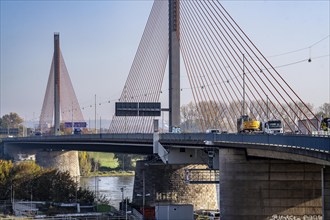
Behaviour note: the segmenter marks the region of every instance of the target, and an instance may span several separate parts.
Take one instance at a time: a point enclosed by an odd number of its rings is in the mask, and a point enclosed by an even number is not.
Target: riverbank
[[[110,176],[114,176],[112,177],[119,176],[133,176],[135,175],[135,171],[99,171],[95,172],[91,172],[90,175],[86,176],[86,177],[103,176],[103,177]]]

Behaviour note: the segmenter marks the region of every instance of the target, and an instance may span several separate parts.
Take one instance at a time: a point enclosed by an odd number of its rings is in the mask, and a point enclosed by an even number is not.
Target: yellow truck
[[[321,130],[326,131],[330,131],[330,118],[324,118],[321,122]]]
[[[247,115],[244,115],[237,119],[237,129],[238,133],[245,132],[255,132],[262,131],[262,123],[259,121],[251,118]]]

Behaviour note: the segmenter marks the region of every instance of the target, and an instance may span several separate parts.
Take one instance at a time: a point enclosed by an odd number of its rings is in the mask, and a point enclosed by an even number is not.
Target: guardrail
[[[228,133],[223,134],[203,133],[159,133],[159,140],[162,144],[167,142],[168,145],[197,145],[202,146],[211,144],[206,144],[206,141],[210,143],[217,143],[217,147],[222,143],[230,143],[239,144],[262,145],[286,147],[306,149],[328,153],[330,152],[330,136],[314,136],[291,134],[272,135],[266,134],[250,134]],[[94,142],[131,144],[133,143],[149,145],[153,143],[153,133],[128,133],[106,134],[99,134],[72,135],[58,136],[39,136],[15,138],[6,138],[1,141],[4,142],[10,143],[45,142],[66,142],[70,143],[79,142]]]
[[[164,134],[160,134],[160,142],[172,142],[177,141],[178,143],[182,142],[197,141],[207,141],[217,143],[215,142],[231,143],[254,144],[258,144],[280,146],[293,147],[305,149],[316,150],[322,151],[328,153],[330,152],[330,137],[326,136],[318,136],[296,135],[281,135],[259,134],[240,134],[236,133],[216,134],[208,133],[210,134],[202,133],[191,133],[175,134],[168,133]]]

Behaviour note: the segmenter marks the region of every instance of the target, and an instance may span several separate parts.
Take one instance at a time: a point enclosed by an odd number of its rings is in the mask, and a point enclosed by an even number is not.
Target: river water
[[[133,191],[134,180],[134,176],[111,176],[107,177],[101,176],[97,176],[99,177],[81,177],[80,180],[80,186],[83,188],[88,189],[92,191],[98,195],[103,195],[110,201],[110,205],[114,206],[115,208],[119,209],[119,202],[123,201],[122,200],[122,197],[127,198],[129,198],[129,201],[132,201]],[[123,194],[121,191],[122,186],[123,188],[124,186]]]

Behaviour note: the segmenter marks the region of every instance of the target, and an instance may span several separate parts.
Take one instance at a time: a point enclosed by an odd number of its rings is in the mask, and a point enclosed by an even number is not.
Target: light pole
[[[268,95],[266,95],[267,101],[267,122],[269,119],[269,99]]]
[[[94,187],[95,199],[95,201],[97,197],[96,184],[96,176],[94,176]]]
[[[128,198],[126,198],[125,203],[126,207],[125,205],[126,209],[125,207],[125,220],[127,220],[127,216],[128,218],[127,213],[127,204],[128,200],[127,202]]]
[[[124,207],[124,191],[125,187],[121,187],[120,189],[122,193],[122,208],[124,211],[123,205]],[[126,198],[125,205],[125,219],[127,220],[127,202],[128,198]]]
[[[15,213],[15,197],[14,184],[12,180],[11,185],[11,199],[12,205],[13,213]]]
[[[102,130],[101,123],[101,115],[100,117],[100,121],[99,125],[100,123],[100,128],[99,133],[101,134],[102,133],[101,130]]]
[[[74,125],[73,120],[73,101],[72,103],[72,107],[71,111],[72,109],[71,114],[71,134],[74,134],[74,128],[73,123]]]
[[[98,199],[98,196],[99,192],[98,194],[99,188],[99,181],[100,181],[102,180],[98,179],[98,176],[96,176],[94,177],[95,181],[95,185],[94,183],[95,187],[94,185],[95,189],[94,188],[95,192],[95,197],[96,207],[96,211],[98,211],[97,203]]]
[[[143,168],[142,172],[143,178],[143,217],[144,219],[145,211],[145,171]]]
[[[142,205],[143,211],[142,209],[143,218],[144,220],[145,210],[145,198],[146,196],[150,196],[150,193],[147,193],[146,195],[145,190],[145,171],[146,170],[142,169],[142,173],[143,181],[142,179],[143,183],[143,190],[142,195],[140,194],[136,194],[138,197],[142,196]]]
[[[95,119],[94,117],[95,121],[95,135],[97,132],[97,125],[96,112],[96,93],[95,95],[95,104],[94,102],[95,106]]]

